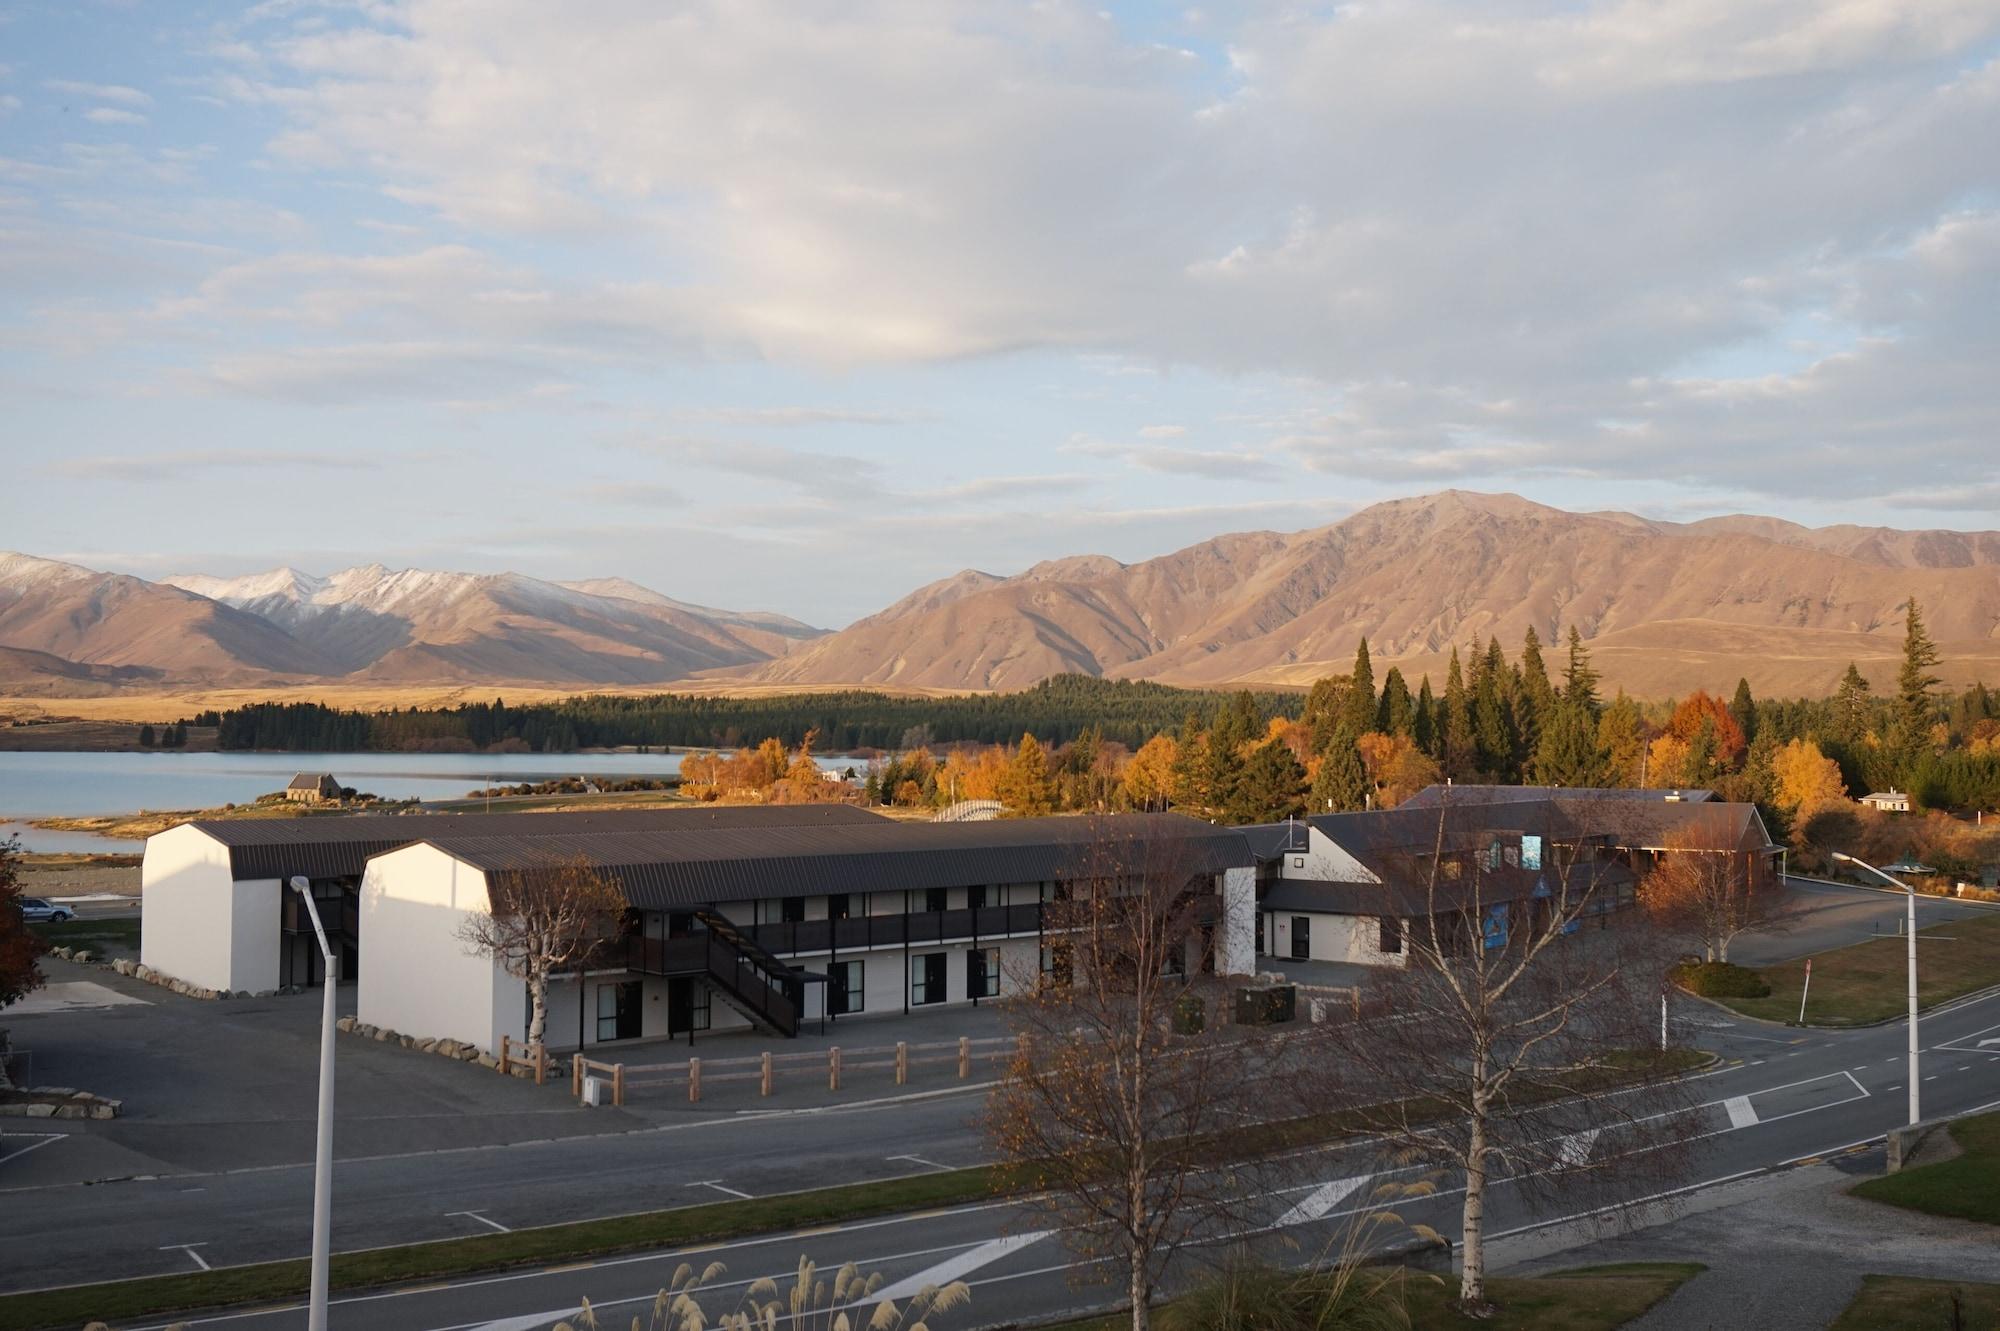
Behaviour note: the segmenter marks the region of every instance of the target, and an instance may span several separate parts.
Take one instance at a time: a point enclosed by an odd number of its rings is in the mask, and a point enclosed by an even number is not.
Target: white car
[[[55,905],[43,899],[31,897],[22,897],[20,904],[24,920],[31,923],[62,923],[73,919],[73,913],[67,906]]]

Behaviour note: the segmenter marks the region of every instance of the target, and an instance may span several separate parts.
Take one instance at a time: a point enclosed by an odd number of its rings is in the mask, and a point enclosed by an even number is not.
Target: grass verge
[[[1485,1328],[1489,1331],[1611,1331],[1634,1320],[1706,1268],[1700,1263],[1628,1263],[1573,1269],[1544,1276],[1488,1279],[1488,1294],[1498,1308],[1488,1319],[1465,1318],[1450,1307],[1457,1294],[1455,1281],[1414,1277],[1388,1282],[1377,1298],[1401,1298],[1410,1326],[1428,1331],[1438,1328]],[[1130,1315],[1121,1313],[1068,1322],[1047,1331],[1117,1331],[1130,1325]],[[1187,1325],[1170,1304],[1155,1313],[1155,1324],[1165,1329],[1183,1331]],[[1279,1322],[1259,1319],[1258,1327],[1277,1327]],[[1313,1324],[1303,1318],[1298,1324],[1301,1331]]]
[[[92,950],[114,949],[136,953],[140,944],[141,919],[136,918],[91,918],[30,924],[28,928],[53,946],[61,945]]]
[[[1030,1191],[1038,1182],[1031,1166],[984,1166],[751,1199],[334,1255],[330,1281],[335,1290],[365,1289],[519,1267],[574,1261],[589,1257],[714,1242],[972,1202]],[[0,1331],[19,1331],[293,1299],[307,1291],[310,1270],[303,1259],[0,1296]],[[1329,1114],[1269,1124],[1247,1138],[1254,1152],[1274,1152],[1333,1141],[1354,1131],[1357,1121],[1350,1114]],[[1633,1062],[1634,1076],[1603,1068],[1579,1080],[1599,1087],[1650,1075],[1683,1073],[1712,1059],[1696,1050],[1673,1050],[1667,1058]]]
[[[1896,1017],[1906,1011],[1906,940],[1899,935],[1886,936],[1814,955],[1805,1019],[1808,1024],[1830,1026],[1866,1024]],[[1939,924],[1919,932],[1919,1004],[1927,1008],[1991,985],[2000,974],[2000,913]],[[1771,986],[1768,997],[1715,999],[1745,1016],[1790,1023],[1798,1019],[1805,957],[1758,969],[1756,973]]]
[[[1864,1276],[1862,1289],[1828,1331],[1943,1331],[1955,1327],[1975,1328],[2000,1325],[2000,1285],[1873,1275]],[[1957,1295],[1960,1320],[1953,1321],[1953,1294]]]
[[[1953,1159],[1918,1166],[1860,1183],[1850,1190],[1855,1196],[1923,1213],[2000,1225],[2000,1111],[1963,1119],[1949,1125],[1950,1135],[1964,1153]]]

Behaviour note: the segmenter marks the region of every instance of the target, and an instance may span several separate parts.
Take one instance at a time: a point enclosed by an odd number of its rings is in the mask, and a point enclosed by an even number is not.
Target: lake
[[[53,832],[20,825],[31,817],[116,815],[144,810],[199,809],[252,802],[260,795],[281,790],[297,771],[329,771],[344,785],[385,798],[449,799],[486,786],[568,777],[664,777],[679,773],[680,753],[530,754],[55,752],[0,751],[0,836],[19,831],[25,850],[41,851],[137,849],[137,845],[84,834]],[[833,756],[820,758],[821,767],[833,773],[864,766],[860,760]]]

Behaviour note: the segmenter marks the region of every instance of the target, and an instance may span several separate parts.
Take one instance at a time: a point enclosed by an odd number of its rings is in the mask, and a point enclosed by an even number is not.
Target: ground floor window
[[[975,949],[967,954],[967,996],[974,999],[996,997],[1000,994],[1001,972],[1001,955],[999,949]]]
[[[1403,926],[1401,918],[1386,916],[1379,919],[1378,951],[1385,954],[1400,954],[1403,950]]]
[[[827,1009],[830,1015],[841,1015],[865,1011],[864,964],[860,959],[833,963],[829,968],[829,979],[826,992]]]
[[[597,992],[597,1042],[637,1038],[641,1032],[641,1003],[642,981],[630,981],[598,985]]]
[[[929,1005],[946,1001],[947,953],[932,953],[914,956],[910,960],[911,1005],[916,1006]]]
[[[1066,986],[1073,981],[1073,963],[1070,944],[1065,941],[1043,945],[1040,950],[1040,966],[1043,983]]]

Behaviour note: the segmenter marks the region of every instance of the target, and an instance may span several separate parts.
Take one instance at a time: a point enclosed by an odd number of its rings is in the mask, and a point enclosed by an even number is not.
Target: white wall
[[[231,881],[228,848],[190,824],[149,837],[143,857],[141,962],[165,975],[205,987],[256,992],[276,988],[279,973],[281,885],[275,880]]]
[[[1257,908],[1254,868],[1228,868],[1221,876],[1220,888],[1222,919],[1216,946],[1216,971],[1223,975],[1249,975],[1255,972],[1255,916]]]
[[[1320,881],[1378,883],[1380,879],[1328,836],[1308,824],[1308,844],[1304,852],[1287,852],[1279,864],[1279,877]]]
[[[1379,949],[1380,923],[1378,917],[1279,910],[1268,912],[1266,943],[1270,950],[1266,957],[1271,968],[1282,971],[1285,962],[1292,959],[1292,927],[1294,916],[1309,919],[1309,960],[1399,967],[1407,964],[1407,935],[1410,925],[1405,923],[1406,940],[1404,953],[1384,953]]]
[[[500,1034],[524,1035],[523,985],[488,958],[470,953],[457,934],[462,922],[487,908],[484,875],[430,846],[418,844],[370,860],[361,885],[359,950],[363,967],[357,1014],[362,1022],[421,1037],[449,1038],[496,1050]]]

